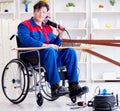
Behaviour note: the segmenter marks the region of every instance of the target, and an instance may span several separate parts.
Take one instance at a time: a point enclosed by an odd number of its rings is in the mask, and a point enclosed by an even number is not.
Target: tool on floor
[[[68,104],[66,105],[71,106],[70,109],[77,109],[87,107],[86,96],[86,94],[84,94],[84,100],[79,101],[79,102]],[[81,98],[81,97],[80,96],[80,98]]]

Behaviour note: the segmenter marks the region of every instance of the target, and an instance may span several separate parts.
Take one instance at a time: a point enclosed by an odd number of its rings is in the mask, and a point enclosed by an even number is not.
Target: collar
[[[32,16],[30,19],[30,21],[33,27],[34,26],[38,26],[34,20]],[[46,23],[45,25],[43,22],[42,27],[46,27]]]
[[[30,21],[33,27],[34,26],[38,26],[35,22],[32,16],[30,20]]]

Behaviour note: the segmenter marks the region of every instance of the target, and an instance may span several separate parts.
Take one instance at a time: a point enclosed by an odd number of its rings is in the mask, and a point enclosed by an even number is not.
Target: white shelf
[[[96,14],[120,14],[120,11],[94,11],[91,13]]]
[[[92,79],[93,82],[105,82],[105,80],[101,79]]]
[[[13,0],[1,0],[0,3],[0,4],[3,3],[11,3],[15,1]]]
[[[87,31],[87,28],[67,28],[67,30],[82,30]]]
[[[92,79],[92,81],[97,82],[120,82],[120,79],[115,79],[111,80],[107,79],[109,80],[105,79],[107,80],[99,79]]]
[[[94,31],[120,31],[120,28],[93,28]]]
[[[86,14],[86,11],[71,11],[73,12],[67,11],[58,11],[60,12],[55,12],[55,14]]]
[[[92,62],[92,64],[97,64],[95,65],[100,64],[107,64],[105,65],[109,64],[110,64],[110,63],[104,60],[102,61]]]
[[[86,79],[79,79],[79,82],[86,82],[88,80]]]
[[[22,12],[19,14],[24,15],[28,16],[26,15],[32,15],[34,13],[30,12]]]
[[[16,13],[16,6],[15,2],[16,4],[15,0],[1,0],[0,3],[0,15],[2,20],[2,18],[9,19],[15,19]],[[8,12],[5,12],[5,10],[8,10]]]
[[[85,65],[89,64],[87,63],[89,62],[84,62],[78,61],[78,64]]]
[[[10,12],[0,12],[0,15],[14,15],[14,13]]]

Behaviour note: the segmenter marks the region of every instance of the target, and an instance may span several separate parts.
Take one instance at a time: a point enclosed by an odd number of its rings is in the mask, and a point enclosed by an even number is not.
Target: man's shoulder
[[[30,23],[30,19],[23,21],[22,24],[29,25]]]
[[[20,29],[25,30],[26,28],[30,30],[32,26],[30,22],[30,19],[26,20],[22,22],[18,25],[18,29]]]

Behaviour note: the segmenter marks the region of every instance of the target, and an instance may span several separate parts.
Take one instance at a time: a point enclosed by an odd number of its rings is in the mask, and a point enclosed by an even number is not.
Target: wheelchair
[[[13,59],[7,63],[7,64],[4,68],[2,75],[2,89],[4,94],[9,101],[15,104],[21,103],[26,97],[29,91],[30,92],[35,92],[36,100],[37,104],[40,106],[42,106],[44,99],[48,100],[49,101],[53,101],[59,98],[60,97],[54,97],[54,99],[51,95],[51,89],[49,84],[47,80],[46,72],[44,68],[44,67],[41,66],[40,61],[40,55],[39,51],[36,51],[37,55],[38,56],[32,57],[34,56],[27,57],[23,57],[22,59],[21,55],[25,53],[32,52],[30,51],[18,51],[18,57],[17,59]],[[62,87],[64,88],[65,86],[65,82],[67,79],[67,72],[65,67],[60,67],[62,68],[58,68],[58,72],[59,72],[62,83]],[[17,36],[15,35],[14,35],[9,39],[12,40],[15,36],[16,38],[18,48],[20,46],[20,42]],[[76,97],[72,97],[74,98],[70,98],[73,103],[77,102],[76,101]],[[34,63],[36,64],[37,62],[37,65],[34,65]],[[69,91],[66,93],[69,94]]]

